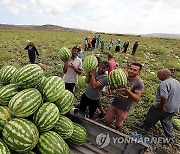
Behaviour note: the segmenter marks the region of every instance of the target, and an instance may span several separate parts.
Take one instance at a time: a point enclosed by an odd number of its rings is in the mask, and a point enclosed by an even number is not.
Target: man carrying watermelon
[[[156,98],[156,104],[151,107],[146,116],[146,118],[141,128],[143,128],[147,131],[153,126],[160,120],[162,127],[166,136],[169,140],[170,144],[171,143],[175,142],[175,138],[173,132],[173,126],[171,121],[176,112],[179,112],[180,106],[180,84],[177,80],[172,78],[171,75],[171,71],[168,69],[162,69],[158,71],[157,76],[162,82],[159,85],[157,89]]]
[[[118,88],[114,89],[115,93],[115,96],[112,103],[109,107],[108,109],[105,117],[106,123],[107,126],[111,127],[111,124],[115,117],[116,117],[116,130],[120,130],[120,129],[123,124],[123,122],[126,118],[127,117],[133,103],[136,102],[140,102],[142,93],[144,88],[144,86],[143,81],[137,76],[139,75],[142,68],[142,65],[139,63],[133,63],[129,68],[127,72],[127,79],[128,83],[127,86],[124,87],[119,89]],[[122,82],[124,82],[123,80]]]
[[[65,61],[64,64],[63,70],[64,74],[63,79],[65,83],[65,89],[66,89],[73,93],[73,88],[74,90],[75,85],[77,82],[77,77],[78,73],[80,75],[82,71],[82,60],[77,56],[78,54],[81,50],[79,46],[76,46],[72,48],[72,55],[70,60],[69,61]]]
[[[99,103],[101,94],[102,92],[103,87],[108,84],[108,76],[106,72],[108,70],[109,66],[109,62],[107,61],[102,61],[98,67],[98,68],[99,69],[95,68],[90,72],[87,72],[85,81],[86,81],[87,85],[88,84],[84,94],[83,94],[81,98],[79,110],[84,113],[85,113],[87,107],[89,107],[89,118],[93,118],[94,114],[95,113]]]

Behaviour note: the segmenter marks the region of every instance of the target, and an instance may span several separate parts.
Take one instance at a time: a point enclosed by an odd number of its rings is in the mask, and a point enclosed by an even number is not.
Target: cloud
[[[180,0],[136,0],[138,1],[130,0],[92,0],[90,1],[78,0],[17,0],[0,0],[1,6],[0,5],[1,14],[3,18],[2,22],[11,23],[12,20],[7,19],[6,16],[13,13],[13,21],[16,22],[17,21],[22,23],[37,24],[54,24],[66,27],[87,29],[89,30],[119,33],[133,33],[137,34],[141,33],[162,32],[173,32],[180,33],[177,25],[180,25],[180,21],[178,20],[180,12],[180,4]],[[27,18],[24,18],[23,15],[26,15]]]

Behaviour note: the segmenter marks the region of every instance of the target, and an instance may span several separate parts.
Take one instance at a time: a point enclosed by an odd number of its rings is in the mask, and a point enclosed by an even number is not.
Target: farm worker
[[[93,118],[94,114],[95,113],[99,103],[101,94],[102,92],[103,87],[108,84],[108,76],[106,72],[108,70],[109,66],[109,65],[108,61],[102,61],[98,67],[98,69],[96,68],[86,74],[86,78],[85,80],[88,85],[87,86],[85,92],[82,96],[80,102],[79,110],[84,113],[85,113],[87,107],[89,107],[89,118]]]
[[[144,89],[144,86],[143,81],[137,76],[139,75],[142,68],[142,65],[139,63],[134,63],[128,68],[127,75],[128,85],[123,88],[119,89],[115,89],[115,96],[112,103],[109,107],[108,109],[105,117],[106,123],[107,126],[111,127],[111,124],[115,117],[116,115],[116,130],[120,130],[120,129],[123,124],[123,122],[126,118],[127,117],[133,103],[136,102],[140,102],[142,93]]]
[[[81,59],[82,59],[83,55],[82,46],[80,45],[78,45],[81,50],[80,51],[77,56]]]
[[[108,74],[116,68],[116,64],[115,60],[114,60],[112,55],[109,53],[108,53],[107,57],[108,55],[108,59],[109,65]],[[108,86],[108,87],[109,96],[113,95],[112,94],[110,86]]]
[[[99,35],[96,40],[97,40],[97,43],[96,48],[99,48],[99,45],[101,41],[101,39],[100,35]]]
[[[109,50],[112,48],[113,44],[112,38],[109,43]]]
[[[138,45],[138,42],[136,41],[133,46],[132,55],[135,55]]]
[[[127,42],[124,42],[123,46],[124,50],[123,49],[122,53],[126,53],[129,45],[129,41],[125,41]]]
[[[92,40],[90,36],[88,38],[88,50],[91,49],[92,49]]]
[[[104,52],[105,47],[105,43],[102,39],[101,44],[101,48],[100,46],[101,52]]]
[[[87,49],[88,51],[88,38],[85,38],[84,47],[85,52]]]
[[[144,122],[141,128],[143,128],[147,131],[153,126],[160,120],[163,129],[166,136],[172,144],[175,140],[175,138],[173,132],[173,126],[171,120],[173,116],[174,116],[176,112],[179,112],[180,106],[180,82],[175,79],[171,77],[171,71],[168,69],[161,69],[157,72],[157,76],[161,82],[158,86],[156,96],[156,104],[152,106],[151,107],[147,114]]]
[[[27,40],[27,44],[28,43],[26,47],[24,49],[28,51],[28,55],[29,59],[32,64],[35,63],[36,55],[39,56],[39,54],[36,47],[35,48],[34,43],[29,40]]]
[[[117,39],[116,44],[116,46],[115,51],[118,52],[120,51],[120,39]]]
[[[77,56],[78,54],[81,50],[79,46],[74,46],[72,49],[72,56],[70,60],[69,61],[65,61],[64,64],[63,70],[64,74],[63,79],[65,83],[65,89],[66,89],[73,93],[73,88],[74,90],[75,85],[77,82],[77,75],[80,75],[82,71],[82,60]]]
[[[96,35],[92,40],[92,48],[95,49],[96,39]]]

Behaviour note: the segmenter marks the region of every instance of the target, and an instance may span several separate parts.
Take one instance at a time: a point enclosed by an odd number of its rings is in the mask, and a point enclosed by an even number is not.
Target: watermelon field
[[[52,80],[55,78],[51,76],[62,77],[63,75],[63,63],[60,59],[59,51],[61,47],[66,47],[70,49],[74,46],[80,44],[84,47],[84,39],[89,36],[92,37],[100,35],[105,43],[105,52],[101,53],[100,49],[96,49],[87,51],[83,51],[83,58],[89,55],[97,55],[103,59],[101,60],[107,60],[107,52],[112,54],[117,64],[117,67],[126,70],[131,62],[140,62],[143,66],[140,76],[143,81],[144,81],[145,87],[141,102],[137,104],[134,104],[127,119],[125,121],[121,131],[126,134],[141,133],[139,127],[142,123],[147,112],[151,105],[155,103],[155,99],[156,89],[159,83],[159,81],[156,75],[157,70],[163,68],[168,68],[172,71],[173,77],[180,81],[180,39],[157,38],[153,38],[138,36],[127,35],[109,34],[101,33],[79,32],[58,30],[30,29],[0,29],[0,69],[6,66],[11,65],[18,69],[23,67],[29,63],[28,55],[24,48],[28,39],[34,42],[40,55],[36,61],[37,64],[42,68],[44,76]],[[75,88],[74,94],[75,96],[75,106],[78,106],[81,97],[86,87],[84,80],[85,71],[79,77],[79,81]],[[117,39],[121,39],[121,51],[124,42],[129,40],[130,44],[127,53],[120,53],[122,52],[114,53],[115,45],[108,51],[108,44],[111,38],[115,43]],[[155,153],[177,153],[180,149],[170,147],[166,145],[156,145]],[[108,96],[107,90],[102,96],[101,101],[104,108],[106,111],[113,98]],[[156,136],[164,136],[162,130],[162,126],[158,123],[154,129],[153,127],[152,133]],[[139,46],[135,55],[131,55],[132,48],[135,41],[139,41]],[[177,142],[180,142],[180,130],[174,129]],[[103,124],[105,123],[104,117],[103,119],[98,118],[98,110],[94,120]],[[41,138],[47,136],[56,137],[56,133],[48,132],[52,135],[46,134]],[[68,95],[69,100],[71,97],[66,90],[62,96],[62,99]],[[52,98],[48,96],[47,100],[52,103],[57,98]],[[22,125],[26,125],[29,122],[21,120]],[[31,135],[35,137],[36,130],[30,125],[34,130]],[[180,114],[176,114],[175,117],[180,119]],[[61,82],[58,78],[59,87],[61,87]],[[39,120],[35,118],[36,123],[41,123]],[[19,122],[15,118],[14,123]],[[36,98],[32,97],[32,101]],[[39,107],[38,101],[36,104]],[[44,105],[50,105],[51,103]],[[67,112],[65,110],[63,114]],[[37,116],[41,114],[41,111]]]

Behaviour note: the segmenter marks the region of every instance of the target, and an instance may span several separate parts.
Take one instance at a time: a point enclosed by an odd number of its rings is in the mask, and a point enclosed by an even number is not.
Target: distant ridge
[[[83,29],[75,28],[69,28],[56,25],[47,24],[43,25],[16,25],[4,24],[0,24],[0,28],[7,28],[5,29],[10,28],[15,28],[30,29],[46,29],[61,30],[65,30],[74,31],[89,32],[95,32],[93,31]]]
[[[160,33],[143,34],[128,34],[112,33],[99,32],[88,30],[76,28],[70,28],[64,27],[57,25],[48,24],[42,25],[18,25],[4,24],[0,24],[0,30],[1,28],[8,29],[8,28],[11,29],[15,28],[20,29],[44,29],[61,30],[73,31],[82,32],[87,32],[99,34],[115,35],[120,36],[129,36],[127,35],[132,36],[145,37],[162,38],[171,38],[180,39],[180,34],[176,34]]]
[[[180,34],[175,34],[161,33],[153,33],[151,34],[144,34],[140,36],[144,36],[151,37],[160,38],[176,38],[180,39]]]

